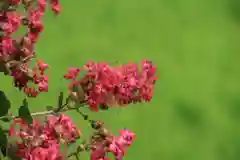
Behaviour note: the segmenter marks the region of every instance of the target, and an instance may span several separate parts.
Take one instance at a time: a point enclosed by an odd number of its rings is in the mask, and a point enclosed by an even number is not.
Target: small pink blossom
[[[38,90],[41,92],[48,92],[48,84],[49,83],[42,81],[36,85],[38,85]]]
[[[70,80],[75,80],[79,74],[80,73],[80,69],[78,68],[77,68],[71,67],[73,68],[69,68],[67,72],[64,76],[64,78],[69,80],[72,79]]]
[[[3,24],[3,29],[7,35],[9,35],[17,31],[19,28],[21,24],[21,19],[20,15],[16,14],[18,13],[12,12],[8,12],[7,15],[7,22]]]
[[[52,10],[57,16],[61,11],[61,7],[59,1],[60,0],[51,0],[50,2],[51,4]]]
[[[37,0],[38,8],[39,6],[39,11],[44,13],[46,9],[47,3],[47,1],[45,0]]]
[[[50,67],[49,66],[48,64],[43,62],[42,60],[38,60],[37,62],[37,66],[39,70],[43,72]]]
[[[13,39],[11,37],[5,36],[3,38],[2,36],[2,41],[1,45],[2,49],[2,55],[11,54],[15,49],[13,42]]]

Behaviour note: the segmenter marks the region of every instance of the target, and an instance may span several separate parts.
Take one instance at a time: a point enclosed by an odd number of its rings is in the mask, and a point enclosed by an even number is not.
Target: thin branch
[[[65,107],[61,110],[57,112],[54,109],[49,111],[45,111],[39,112],[31,113],[31,116],[35,116],[48,115],[58,113],[66,112],[74,110],[77,110],[75,109],[79,108],[79,105],[78,107]],[[7,119],[5,118],[10,118],[15,119],[20,117],[16,116],[2,116],[1,118],[0,116],[0,120]],[[69,104],[65,104],[62,106],[66,106]],[[84,118],[84,114],[80,114],[83,116]],[[81,107],[85,107],[83,106],[85,105],[81,106]]]

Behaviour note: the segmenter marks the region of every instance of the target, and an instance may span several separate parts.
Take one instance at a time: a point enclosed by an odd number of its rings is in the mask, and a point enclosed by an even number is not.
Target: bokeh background
[[[155,95],[151,103],[134,105],[124,109],[115,109],[107,112],[91,113],[86,110],[92,118],[106,120],[106,124],[116,132],[120,128],[125,127],[130,128],[137,133],[137,140],[126,156],[126,160],[240,160],[240,154],[240,67],[240,0],[129,0],[78,0],[74,1],[62,1],[63,12],[56,18],[49,12],[45,19],[45,30],[37,47],[37,52],[39,56],[52,66],[49,72],[50,78],[50,92],[42,95],[37,99],[29,101],[32,111],[42,111],[46,105],[57,105],[57,96],[60,91],[67,91],[67,83],[61,78],[67,68],[73,66],[81,66],[90,60],[125,63],[130,61],[137,62],[145,58],[152,60],[157,66],[160,79],[157,83]],[[24,96],[11,86],[11,81],[9,77],[1,76],[1,88],[10,100],[12,105],[12,112],[16,111]],[[84,122],[80,116],[74,113],[70,113],[74,120],[82,129],[85,136],[89,134],[88,126]],[[81,159],[87,159],[87,155],[83,155]]]

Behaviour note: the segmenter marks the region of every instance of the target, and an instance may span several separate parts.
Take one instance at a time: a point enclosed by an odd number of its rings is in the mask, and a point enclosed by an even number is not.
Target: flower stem
[[[48,115],[58,113],[66,112],[78,109],[80,107],[78,106],[79,107],[64,107],[63,109],[56,112],[54,109],[49,111],[45,111],[32,113],[31,112],[31,116],[35,116]],[[7,116],[2,116],[1,115],[0,120],[9,119],[15,119],[20,117],[16,116],[13,116],[9,115]],[[84,119],[84,114],[79,114],[83,116]],[[81,107],[85,107],[84,106],[83,104],[82,106],[80,106]],[[66,103],[65,106],[67,106]]]

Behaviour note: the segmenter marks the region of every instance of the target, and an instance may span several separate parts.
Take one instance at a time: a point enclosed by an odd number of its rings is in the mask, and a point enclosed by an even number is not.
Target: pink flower
[[[50,67],[49,66],[48,64],[43,62],[42,60],[38,60],[37,62],[37,66],[39,70],[43,72]]]
[[[40,160],[47,159],[48,154],[46,149],[38,147],[34,149],[33,150],[30,154],[28,159],[31,160]]]
[[[38,34],[41,32],[37,31],[33,32],[32,30],[34,29],[28,29],[28,34],[27,35],[30,39],[33,44],[35,44],[39,38],[40,35]]]
[[[57,15],[59,14],[61,10],[61,6],[60,5],[59,0],[51,0],[51,2],[50,2],[52,7],[52,11]]]
[[[81,132],[77,129],[77,126],[73,124],[72,120],[68,117],[62,114],[62,115],[59,116],[57,120],[55,117],[49,116],[48,121],[49,119],[49,127],[51,127],[54,129],[54,133],[55,132],[67,142],[73,142],[77,139],[82,136]]]
[[[50,144],[48,148],[44,148],[38,147],[33,149],[30,153],[28,157],[28,160],[63,160],[63,157],[61,151],[60,153],[61,148],[60,150],[60,145],[55,141],[53,142],[52,140],[51,146]]]
[[[38,90],[41,92],[48,92],[48,84],[49,83],[42,81],[36,85],[38,85]]]
[[[3,55],[10,54],[15,50],[15,48],[13,44],[13,41],[11,37],[4,36],[3,38],[2,36],[2,42],[1,46],[2,48],[2,53]]]
[[[38,38],[40,33],[43,31],[44,27],[41,21],[41,17],[43,16],[43,12],[40,10],[31,10],[29,13],[28,20],[29,18],[29,23],[30,25],[28,31],[28,35],[32,42],[35,43]]]
[[[3,29],[7,34],[8,35],[9,35],[17,31],[21,24],[21,17],[15,12],[8,12],[7,15],[7,22],[3,24]]]
[[[71,67],[73,68],[69,68],[68,71],[64,76],[65,79],[69,80],[72,79],[70,80],[75,80],[78,75],[79,75],[80,71],[80,69],[78,68]]]
[[[129,130],[125,129],[121,130],[120,131],[120,137],[119,141],[118,141],[120,145],[123,145],[130,146],[136,138],[136,134]]]
[[[135,140],[136,134],[129,130],[125,129],[124,130],[120,130],[120,136],[113,136],[113,139],[111,143],[108,148],[108,152],[114,153],[112,154],[115,156],[116,160],[122,160],[123,156],[127,153],[126,152],[131,145],[134,140]]]
[[[107,149],[101,142],[99,143],[98,143],[94,145],[94,149],[91,151],[90,160],[103,160],[107,159],[106,157],[107,153]]]
[[[116,141],[114,141],[110,144],[109,148],[109,152],[113,153],[113,155],[114,155],[116,160],[122,160],[124,155],[124,153],[120,146],[118,145]]]
[[[38,8],[39,6],[39,11],[44,13],[44,12],[46,8],[47,4],[46,0],[37,0]]]
[[[15,32],[15,30],[14,26],[10,23],[4,23],[2,27],[3,30],[7,35],[11,34]]]
[[[46,75],[44,75],[41,77],[42,81],[47,83],[49,80],[48,76]]]
[[[29,22],[32,26],[34,28],[39,28],[41,30],[43,27],[41,21],[41,17],[42,19],[43,13],[39,10],[31,10],[29,13],[28,17],[29,21]]]

